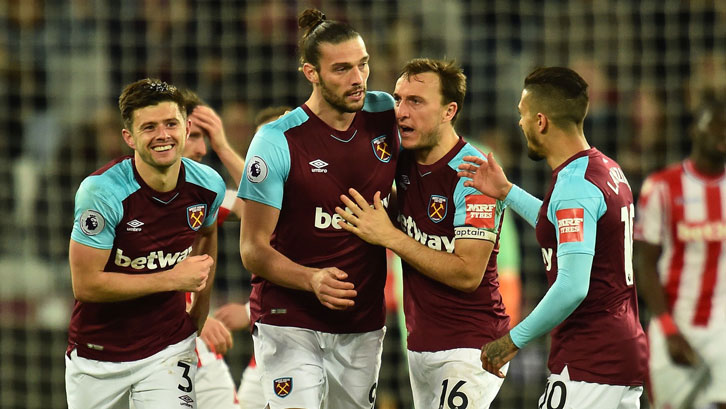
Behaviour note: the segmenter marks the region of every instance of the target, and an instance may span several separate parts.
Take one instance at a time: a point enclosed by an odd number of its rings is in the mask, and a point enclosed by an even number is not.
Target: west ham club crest
[[[371,141],[372,147],[375,155],[381,162],[388,163],[391,159],[392,151],[391,153],[392,147],[386,142],[386,134],[381,136],[377,137]]]
[[[187,220],[190,228],[196,231],[200,229],[205,219],[207,206],[204,204],[198,204],[191,206],[187,207]]]
[[[438,223],[446,217],[447,213],[447,198],[443,196],[437,195],[431,195],[428,206],[428,216],[434,223]]]

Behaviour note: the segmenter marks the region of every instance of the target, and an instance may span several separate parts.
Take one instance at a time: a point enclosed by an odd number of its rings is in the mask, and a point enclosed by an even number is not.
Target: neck
[[[150,165],[143,161],[136,152],[134,161],[137,172],[147,185],[154,190],[160,192],[167,192],[173,190],[176,186],[181,166],[181,160],[179,160],[169,167],[163,168],[158,168]]]
[[[725,165],[723,161],[715,161],[711,159],[700,150],[694,149],[689,158],[691,161],[694,167],[698,172],[708,176],[716,176],[722,174],[724,171],[724,167]]]
[[[429,165],[435,163],[445,156],[456,144],[458,142],[459,138],[454,129],[450,124],[446,125],[442,125],[439,130],[438,141],[434,146],[420,149],[415,149],[414,155],[417,163],[424,165]]]
[[[554,170],[571,157],[581,151],[589,149],[590,147],[586,140],[582,129],[577,129],[577,131],[568,132],[557,129],[552,129],[553,134],[545,137],[550,138],[548,142],[548,152],[546,158],[548,165]]]
[[[329,104],[322,96],[318,88],[316,87],[310,97],[305,103],[311,111],[330,127],[343,132],[349,128],[355,116],[356,112],[341,112]]]

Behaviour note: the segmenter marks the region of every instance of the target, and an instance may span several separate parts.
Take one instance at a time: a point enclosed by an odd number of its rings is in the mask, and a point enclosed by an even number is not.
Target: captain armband
[[[497,237],[496,233],[486,229],[479,228],[468,226],[461,227],[455,227],[455,239],[472,239],[485,240],[495,242]]]

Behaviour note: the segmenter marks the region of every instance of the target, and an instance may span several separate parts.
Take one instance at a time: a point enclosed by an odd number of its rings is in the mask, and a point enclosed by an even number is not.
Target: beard
[[[540,161],[544,159],[545,157],[540,152],[536,151],[528,146],[527,149],[527,156],[532,160],[536,161]]]
[[[356,92],[359,90],[363,91],[363,97],[360,102],[353,104],[347,103],[345,99],[346,94],[345,93],[341,96],[337,95],[329,88],[327,86],[321,76],[320,82],[321,94],[326,102],[336,110],[342,113],[354,113],[359,111],[364,107],[366,87],[364,86],[357,89],[352,92]]]

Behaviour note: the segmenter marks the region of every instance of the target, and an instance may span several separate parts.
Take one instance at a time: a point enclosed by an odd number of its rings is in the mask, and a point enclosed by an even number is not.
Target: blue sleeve
[[[548,332],[563,321],[577,308],[587,295],[589,289],[590,275],[594,255],[573,253],[558,257],[558,265],[557,278],[535,309],[521,322],[510,331],[510,336],[514,344],[521,349],[531,341]]]
[[[279,126],[269,124],[262,127],[253,139],[247,154],[245,174],[241,181],[238,192],[238,197],[251,200],[280,209],[282,205],[284,186],[290,171],[290,152],[284,133]],[[298,109],[287,115],[294,115],[304,111]]]
[[[107,183],[102,175],[87,177],[81,184],[75,196],[74,221],[71,237],[76,242],[98,249],[112,249],[115,238],[115,228],[121,220],[123,213],[121,201],[115,201],[115,196],[106,190]]]
[[[595,185],[581,177],[574,176],[558,178],[552,194],[547,212],[547,218],[555,227],[558,245],[556,254],[559,259],[563,255],[573,253],[594,254],[598,221],[607,209],[603,194]],[[582,217],[581,240],[563,240],[561,234],[568,228],[567,224],[577,223],[581,222],[572,218],[573,214],[577,215],[577,218]]]
[[[542,205],[542,201],[533,196],[516,185],[513,185],[506,197],[504,201],[505,205],[511,208],[528,222],[532,227],[536,226],[537,219],[540,208]]]

